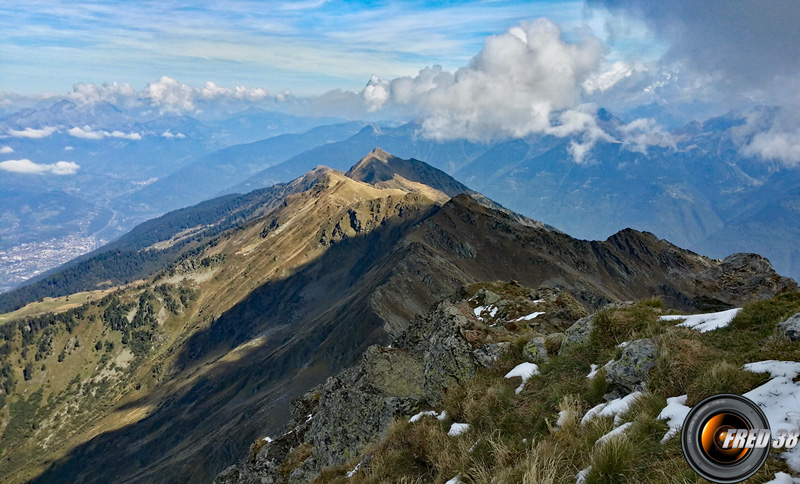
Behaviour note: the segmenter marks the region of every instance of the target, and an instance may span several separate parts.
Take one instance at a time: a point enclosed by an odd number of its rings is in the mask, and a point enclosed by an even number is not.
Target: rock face
[[[631,342],[624,348],[620,357],[607,363],[604,367],[606,374],[606,380],[612,387],[626,394],[636,391],[644,390],[649,371],[655,366],[655,362],[658,355],[658,348],[652,339],[642,339]]]
[[[575,346],[587,344],[594,328],[594,315],[590,315],[582,318],[575,322],[574,324],[564,331],[563,340],[561,346],[562,349],[566,349]]]
[[[483,367],[488,368],[495,364],[500,358],[504,354],[511,348],[511,343],[506,342],[504,343],[492,343],[486,344],[477,349],[472,351],[472,355],[477,363]]]
[[[797,313],[789,318],[785,321],[778,324],[778,331],[788,337],[792,341],[796,341],[800,340],[800,313]]]
[[[228,468],[214,482],[221,484],[260,482],[273,483],[301,483],[313,479],[323,467],[340,464],[360,452],[367,443],[381,435],[396,417],[411,414],[421,407],[434,407],[440,404],[445,389],[465,382],[474,375],[478,368],[490,366],[510,348],[510,343],[493,341],[481,328],[486,326],[471,313],[467,300],[456,303],[445,300],[436,305],[426,317],[415,319],[393,347],[371,346],[364,354],[359,363],[306,394],[293,403],[293,421],[282,436],[264,445],[255,453],[251,448],[251,458],[241,466]],[[279,464],[303,446],[313,449],[300,465],[289,472]]]
[[[696,290],[697,294],[694,304],[698,310],[720,310],[740,306],[746,302],[754,300],[768,299],[780,293],[797,289],[797,283],[792,279],[778,275],[768,260],[757,254],[738,253],[727,257],[721,263],[710,268],[699,275],[696,280]]]
[[[523,356],[528,362],[538,363],[546,361],[550,358],[549,357],[546,342],[546,337],[538,336],[530,340],[523,348]]]

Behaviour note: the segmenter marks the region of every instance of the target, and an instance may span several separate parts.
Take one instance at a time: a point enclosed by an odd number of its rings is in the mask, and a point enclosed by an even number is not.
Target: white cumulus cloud
[[[176,139],[174,138],[181,139],[186,138],[186,137],[183,133],[179,132],[174,134],[169,130],[168,130],[164,132],[160,135],[164,138],[171,139]]]
[[[137,141],[142,139],[142,134],[134,132],[126,133],[117,130],[110,132],[102,130],[98,131],[93,130],[90,126],[84,126],[83,128],[77,127],[70,128],[67,133],[76,138],[95,140],[100,140],[107,137],[119,138]]]
[[[762,158],[777,160],[791,166],[795,166],[800,165],[800,129],[790,130],[785,130],[780,127],[773,127],[767,131],[756,134],[749,143],[741,149],[742,154],[749,156],[758,156]]]
[[[7,154],[12,153],[15,151],[9,146],[3,146],[1,147],[0,148],[0,154]]]
[[[47,137],[51,135],[57,131],[56,127],[51,127],[47,126],[40,129],[36,129],[28,127],[23,130],[17,130],[9,129],[8,134],[13,137],[22,138],[39,139]]]
[[[588,150],[600,139],[614,139],[599,127],[595,116],[596,106],[583,103],[583,96],[594,90],[607,89],[633,71],[635,67],[619,63],[606,68],[604,63],[606,49],[600,40],[587,33],[576,43],[565,41],[557,25],[545,18],[512,27],[508,32],[488,38],[482,50],[468,65],[452,73],[436,66],[423,69],[414,77],[398,77],[387,84],[374,76],[361,93],[368,111],[396,106],[414,107],[422,117],[422,135],[436,139],[466,139],[481,141],[506,137],[522,137],[532,134],[547,134],[562,137],[573,137],[569,148],[576,161],[583,161]]]
[[[123,106],[132,106],[137,104],[137,92],[129,83],[115,83],[98,85],[87,83],[79,83],[74,85],[72,90],[67,97],[71,100],[81,105],[88,104],[94,104],[100,102],[108,102],[112,104]]]
[[[667,131],[652,118],[639,118],[619,128],[622,135],[623,146],[632,151],[647,155],[647,148],[651,146],[668,147],[676,148],[675,142],[671,134]]]
[[[0,162],[0,170],[16,173],[27,174],[40,174],[67,175],[74,175],[80,167],[77,163],[64,161],[59,161],[53,164],[38,164],[27,159],[21,159],[19,160],[11,160]]]
[[[223,101],[227,99],[232,99],[246,101],[259,101],[268,97],[268,91],[262,88],[248,88],[244,86],[237,86],[233,89],[221,87],[212,82],[207,82],[203,88],[198,89],[166,76],[162,76],[158,81],[149,83],[139,95],[142,98],[148,100],[151,104],[160,108],[162,113],[178,113],[199,111],[198,101]]]

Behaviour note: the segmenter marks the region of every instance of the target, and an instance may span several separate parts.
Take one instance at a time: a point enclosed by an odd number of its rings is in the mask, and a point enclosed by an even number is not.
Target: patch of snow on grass
[[[660,442],[664,444],[671,438],[676,435],[681,428],[687,415],[691,408],[685,405],[688,397],[686,394],[678,397],[667,398],[667,406],[658,414],[657,419],[662,420],[667,420],[667,424],[669,429]]]
[[[587,477],[592,468],[591,466],[588,467],[582,470],[575,476],[576,478],[576,484],[585,484],[586,480]]]
[[[269,436],[267,436],[263,438],[263,441],[267,443],[269,443],[273,442],[273,438],[272,440]]]
[[[523,321],[527,321],[532,320],[536,318],[541,315],[545,314],[545,312],[534,312],[532,313],[521,317],[514,320],[514,322]]]
[[[621,425],[615,428],[598,439],[595,443],[595,445],[599,445],[617,436],[621,435],[629,429],[633,425],[632,421]]]
[[[769,373],[773,378],[764,384],[742,395],[759,405],[768,419],[774,439],[778,430],[790,430],[800,428],[800,384],[792,380],[800,374],[800,363],[783,361],[768,360],[760,362],[745,364],[742,369],[756,373]],[[796,472],[800,472],[800,445],[781,454],[791,469]]]
[[[599,369],[599,365],[595,364],[591,364],[590,373],[585,377],[588,379],[593,379],[597,374]]]
[[[518,365],[506,374],[503,378],[511,378],[518,377],[522,378],[522,382],[519,387],[515,391],[516,395],[520,393],[529,379],[533,376],[539,374],[539,370],[538,365],[529,362],[525,362]]]
[[[447,414],[446,410],[443,410],[437,417],[436,415],[437,420],[442,421],[443,421],[447,418],[448,414]]]
[[[353,477],[359,469],[361,465],[360,461],[355,467],[355,468],[350,471],[346,474],[346,478],[348,478],[348,479]]]
[[[661,316],[659,320],[666,321],[685,320],[677,326],[695,329],[702,333],[722,328],[728,326],[741,309],[740,307],[720,312],[692,315],[671,315]]]
[[[448,432],[448,436],[453,437],[460,435],[466,432],[470,429],[470,425],[466,423],[453,423],[450,428]]]
[[[460,478],[460,475],[456,475],[456,476],[446,482],[445,484],[462,484],[462,482]]]
[[[596,417],[616,417],[626,412],[630,407],[634,401],[642,395],[642,393],[637,391],[623,397],[615,399],[607,403],[602,403],[594,407],[588,411],[581,420],[581,425],[584,425]]]
[[[422,417],[426,416],[430,416],[437,417],[437,419],[439,415],[437,412],[433,411],[423,411],[411,417],[408,421],[410,423],[414,423],[420,420],[421,420]]]
[[[775,478],[763,484],[796,484],[800,483],[800,479],[794,478],[788,474],[783,472],[779,472],[775,474]]]

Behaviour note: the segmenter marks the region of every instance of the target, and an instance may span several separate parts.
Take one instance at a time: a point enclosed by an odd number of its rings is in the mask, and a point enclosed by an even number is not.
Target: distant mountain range
[[[510,209],[581,238],[603,238],[628,226],[649,231],[683,246],[719,258],[736,251],[756,251],[768,257],[780,271],[800,279],[800,250],[796,245],[800,231],[800,170],[742,155],[741,148],[749,140],[740,133],[749,113],[742,112],[684,125],[685,118],[660,106],[646,106],[626,114],[626,123],[631,116],[650,115],[670,126],[670,146],[647,145],[639,149],[614,141],[598,139],[581,164],[574,161],[569,151],[572,137],[539,136],[482,143],[464,140],[438,141],[423,137],[418,123],[390,126],[337,123],[332,119],[310,119],[259,111],[242,112],[225,120],[201,122],[185,116],[143,118],[140,112],[128,113],[110,105],[80,106],[64,101],[44,110],[25,110],[0,120],[0,132],[59,125],[62,129],[43,139],[8,138],[3,141],[15,150],[3,159],[29,158],[40,164],[72,159],[82,166],[76,175],[67,177],[10,175],[0,178],[0,192],[17,204],[0,212],[1,250],[20,243],[76,234],[109,241],[151,217],[221,195],[243,193],[292,180],[320,164],[344,171],[359,156],[378,145],[400,157],[424,160]],[[145,134],[140,141],[107,136],[99,140],[77,138],[66,131],[90,122],[94,131]],[[597,116],[609,139],[623,139],[624,123],[602,109]],[[778,108],[759,108],[762,115],[774,115]],[[259,135],[260,141],[226,146]]]

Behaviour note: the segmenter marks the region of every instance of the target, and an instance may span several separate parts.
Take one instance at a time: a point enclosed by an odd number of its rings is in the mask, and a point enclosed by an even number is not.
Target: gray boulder
[[[800,312],[792,316],[785,321],[778,324],[778,331],[788,337],[791,341],[795,341],[800,340]]]
[[[523,347],[522,354],[525,359],[530,362],[537,363],[543,362],[549,359],[546,342],[546,337],[538,336],[533,338]]]
[[[511,344],[507,342],[502,342],[500,343],[494,343],[486,344],[474,350],[473,351],[473,356],[476,362],[481,366],[485,368],[492,367],[496,361],[500,359],[510,348]]]
[[[649,372],[655,365],[658,354],[658,348],[652,339],[642,339],[631,342],[624,348],[620,357],[607,363],[604,367],[606,374],[606,381],[614,387],[627,393],[644,390]]]
[[[563,338],[561,345],[562,350],[575,346],[587,344],[594,328],[594,315],[590,315],[582,318],[577,321],[571,326],[564,331]]]
[[[482,301],[484,306],[488,306],[496,303],[501,300],[501,297],[497,294],[487,289],[481,288],[476,294]]]

